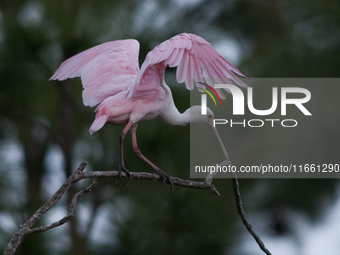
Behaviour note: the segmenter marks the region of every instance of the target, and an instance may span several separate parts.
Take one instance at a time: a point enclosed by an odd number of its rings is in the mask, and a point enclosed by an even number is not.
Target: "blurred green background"
[[[82,87],[79,78],[61,82],[48,80],[62,61],[78,52],[107,41],[131,38],[137,39],[141,43],[140,58],[141,63],[147,52],[161,42],[181,32],[195,33],[205,38],[229,61],[250,77],[340,77],[340,2],[336,0],[318,1],[311,0],[261,1],[241,0],[226,1],[218,0],[173,0],[167,1],[145,0],[138,1],[50,0],[23,1],[1,0],[0,9],[0,250],[4,249],[17,228],[50,197],[83,160],[90,162],[87,170],[118,170],[120,127],[106,126],[90,137],[88,130],[94,118],[94,108],[83,107],[81,95]],[[246,231],[238,216],[230,179],[213,180],[222,196],[218,197],[207,191],[176,187],[173,193],[168,185],[163,189],[161,183],[145,181],[132,181],[128,187],[123,179],[115,186],[115,180],[99,180],[92,192],[82,199],[77,210],[77,218],[70,223],[56,229],[27,237],[16,254],[237,254],[262,254],[255,242]],[[246,214],[273,254],[338,254],[339,229],[335,228],[340,211],[338,179],[241,179],[240,184]],[[152,161],[173,177],[189,178],[189,127],[170,127],[157,120],[139,124],[138,135],[140,149]],[[165,79],[173,92],[176,105],[182,111],[189,107],[189,91],[175,82],[174,69],[169,69]],[[44,217],[40,224],[50,223],[63,217],[72,195],[88,183],[84,181],[77,184],[64,199]],[[131,138],[128,134],[125,144],[126,165],[129,170],[153,172],[151,168],[134,155],[130,146]],[[323,146],[313,148],[321,153],[339,153],[339,137],[323,135],[309,139],[318,139]],[[230,154],[236,153],[250,141],[255,150],[263,145],[260,137],[250,137],[240,132],[233,134],[233,141],[239,141],[233,153],[233,146],[227,146]],[[330,116],[329,134],[337,134],[338,116]],[[331,108],[338,95],[324,94],[323,103]],[[274,142],[276,147],[286,143],[279,135]],[[310,127],[310,133],[318,133],[316,125]],[[267,154],[269,158],[278,156]]]

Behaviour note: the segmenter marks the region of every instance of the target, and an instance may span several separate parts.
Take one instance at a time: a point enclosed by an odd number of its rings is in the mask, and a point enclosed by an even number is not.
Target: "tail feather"
[[[107,120],[109,115],[107,114],[101,114],[101,112],[97,112],[97,114],[95,120],[91,126],[89,131],[91,135],[96,131],[97,131],[103,127]]]

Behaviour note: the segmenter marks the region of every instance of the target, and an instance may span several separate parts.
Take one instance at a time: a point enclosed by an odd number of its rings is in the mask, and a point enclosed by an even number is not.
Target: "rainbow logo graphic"
[[[211,86],[205,83],[200,82],[196,82],[203,85],[210,89],[217,97],[222,107],[222,101],[216,90]],[[215,104],[216,107],[217,105],[216,101],[215,99],[211,92],[210,93],[207,89],[201,88],[198,87],[199,90],[202,90],[208,94],[213,100]]]

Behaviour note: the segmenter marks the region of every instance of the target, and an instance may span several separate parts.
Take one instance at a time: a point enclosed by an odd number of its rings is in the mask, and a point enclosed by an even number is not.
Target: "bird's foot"
[[[119,165],[119,171],[118,180],[116,181],[116,185],[121,177],[121,173],[124,172],[127,174],[128,178],[127,186],[131,181],[132,180],[132,176],[130,172],[130,171],[127,170],[125,166],[125,165],[120,162]]]
[[[174,189],[173,184],[173,182],[170,175],[169,175],[160,169],[158,168],[159,169],[155,169],[155,170],[160,176],[163,181],[163,189],[165,186],[165,182],[166,180],[170,183],[171,187],[171,191],[175,190]]]

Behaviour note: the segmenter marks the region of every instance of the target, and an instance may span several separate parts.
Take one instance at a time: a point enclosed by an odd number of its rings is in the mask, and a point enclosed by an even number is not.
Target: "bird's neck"
[[[166,108],[166,113],[159,117],[163,120],[163,121],[170,125],[183,126],[187,125],[191,122],[196,122],[192,114],[190,114],[192,110],[196,110],[195,108],[199,107],[198,106],[194,106],[187,109],[185,112],[181,113],[178,110],[174,104],[172,104],[167,110]]]
[[[167,92],[167,96],[165,100],[167,103],[165,108],[163,108],[162,114],[158,116],[161,119],[166,123],[170,125],[182,126],[186,126],[187,125],[191,122],[195,122],[197,121],[192,119],[194,114],[190,114],[198,111],[200,112],[201,107],[199,106],[195,106],[188,108],[185,112],[181,113],[178,110],[173,100],[172,94],[170,88],[166,85],[164,81],[163,82],[163,86]]]
[[[180,126],[184,126],[189,124],[190,122],[190,108],[185,111],[184,113],[180,113],[176,107],[174,106],[175,107],[170,107],[170,109],[167,109],[165,114],[162,115],[161,118],[164,122],[170,125]]]

